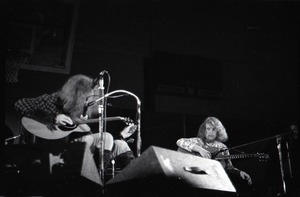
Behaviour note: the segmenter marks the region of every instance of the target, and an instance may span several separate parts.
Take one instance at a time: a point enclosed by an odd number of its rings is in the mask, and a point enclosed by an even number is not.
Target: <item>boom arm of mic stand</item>
[[[285,175],[283,167],[282,149],[281,146],[282,140],[284,136],[290,135],[294,133],[294,130],[293,132],[283,133],[273,136],[259,140],[248,143],[233,147],[227,149],[229,150],[231,149],[240,147],[256,143],[266,141],[273,139],[276,139],[277,146],[279,157],[280,168],[281,174],[282,183],[284,195],[286,195],[287,191],[285,180]],[[290,162],[289,153],[290,152],[287,152],[288,158],[288,162]],[[290,173],[292,171],[291,166],[289,166]],[[288,144],[286,144],[287,146],[287,151],[289,151],[288,146]]]
[[[142,143],[141,136],[141,103],[140,99],[134,94],[128,91],[124,90],[117,90],[113,91],[104,95],[104,96],[100,98],[95,100],[96,101],[91,101],[95,103],[100,101],[105,98],[116,93],[124,93],[128,94],[132,96],[136,99],[137,105],[137,148],[136,153],[137,151],[137,157],[139,157],[141,153],[141,147]]]

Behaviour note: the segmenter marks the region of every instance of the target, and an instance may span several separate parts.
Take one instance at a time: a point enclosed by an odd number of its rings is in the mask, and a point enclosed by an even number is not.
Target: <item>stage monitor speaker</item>
[[[101,182],[99,174],[92,155],[91,154],[89,148],[85,148],[85,143],[75,142],[77,143],[63,143],[43,145],[8,145],[3,147],[3,156],[1,159],[1,180],[7,184],[6,188],[2,187],[2,189],[7,189],[8,195],[11,192],[20,192],[10,194],[31,195],[31,193],[27,193],[28,188],[33,188],[33,190],[40,190],[36,193],[32,193],[33,195],[42,193],[46,190],[52,192],[51,189],[55,190],[54,184],[59,188],[63,185],[72,189],[76,189],[77,186],[84,185],[95,185],[92,187],[99,187],[103,185]]]
[[[108,186],[128,181],[137,180],[148,179],[152,177],[165,177],[173,179],[171,180],[178,179],[186,185],[192,188],[199,188],[209,190],[213,190],[224,191],[232,193],[236,193],[236,190],[222,166],[219,162],[215,160],[207,159],[192,155],[154,146],[151,146],[141,154],[142,155],[134,160],[113,178],[106,183]]]

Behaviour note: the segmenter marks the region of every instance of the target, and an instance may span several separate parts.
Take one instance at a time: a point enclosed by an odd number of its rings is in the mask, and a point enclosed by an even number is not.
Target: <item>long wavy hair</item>
[[[217,134],[216,140],[222,142],[226,142],[228,140],[228,136],[225,128],[221,122],[220,120],[215,117],[207,117],[204,121],[200,126],[198,130],[197,138],[198,137],[202,139],[205,139],[206,128],[206,124],[209,124],[214,127],[215,130],[216,128]]]
[[[78,74],[69,78],[67,81],[58,92],[59,98],[63,108],[63,111],[73,119],[78,119],[83,112],[86,101],[87,98],[92,94],[93,90],[92,88],[93,80],[91,77],[85,75],[79,74]]]

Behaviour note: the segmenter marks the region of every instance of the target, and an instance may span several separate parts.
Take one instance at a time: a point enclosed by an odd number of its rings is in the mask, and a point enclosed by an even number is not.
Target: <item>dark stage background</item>
[[[7,47],[26,47],[26,52],[47,55],[47,61],[57,61],[54,53],[56,44],[63,50],[68,48],[61,56],[68,59],[57,66],[53,65],[39,66],[44,63],[39,58],[33,59],[14,74],[17,81],[11,82],[5,81],[5,121],[4,137],[17,136],[20,131],[20,117],[13,109],[14,102],[21,97],[34,97],[46,92],[50,93],[57,90],[71,75],[80,73],[95,77],[103,70],[107,70],[111,77],[110,91],[122,89],[132,92],[140,98],[142,105],[141,133],[142,137],[142,151],[153,145],[169,149],[176,150],[176,139],[195,136],[199,125],[208,116],[216,116],[222,121],[229,134],[228,147],[251,143],[237,149],[249,153],[263,152],[272,155],[272,160],[265,162],[256,160],[234,161],[236,166],[247,171],[253,178],[257,193],[272,194],[280,193],[281,187],[276,142],[274,138],[264,141],[260,140],[282,133],[289,132],[289,125],[294,122],[299,123],[299,11],[300,5],[298,1],[199,1],[167,0],[163,1],[151,0],[140,1],[134,0],[124,0],[50,1],[54,9],[40,9],[40,1],[35,0],[25,1],[0,1],[7,8],[6,33]],[[111,105],[107,107],[108,114],[135,118],[136,102],[131,96],[109,101]],[[300,176],[296,160],[298,156],[292,152],[293,172],[295,176]],[[27,30],[10,29],[12,24],[21,24],[21,27],[29,27],[31,33],[25,35]],[[107,125],[109,131],[114,132],[123,125],[111,122]],[[60,12],[59,4],[69,8],[75,5],[74,12]],[[59,42],[53,38],[65,29],[71,29],[70,34],[62,33]],[[39,27],[45,27],[48,37],[37,34]],[[12,42],[15,35],[22,44]],[[298,140],[293,140],[292,148],[298,146]],[[72,18],[73,23],[68,23],[67,16]],[[40,43],[47,39],[43,49]],[[47,22],[47,17],[53,20]],[[13,143],[19,143],[17,138]]]

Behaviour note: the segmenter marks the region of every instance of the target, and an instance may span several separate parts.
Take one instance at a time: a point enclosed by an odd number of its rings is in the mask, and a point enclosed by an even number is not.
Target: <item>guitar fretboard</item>
[[[223,156],[219,156],[215,158],[216,160],[229,159],[238,159],[253,158],[258,158],[267,159],[269,158],[268,154],[264,154],[259,153],[255,154],[238,154]]]
[[[126,122],[134,122],[131,119],[118,116],[114,116],[116,117],[108,117],[103,120],[108,121],[113,121],[120,120]],[[77,125],[78,124],[85,124],[94,123],[98,123],[99,121],[99,119],[93,119],[81,120],[79,119],[75,121]]]

